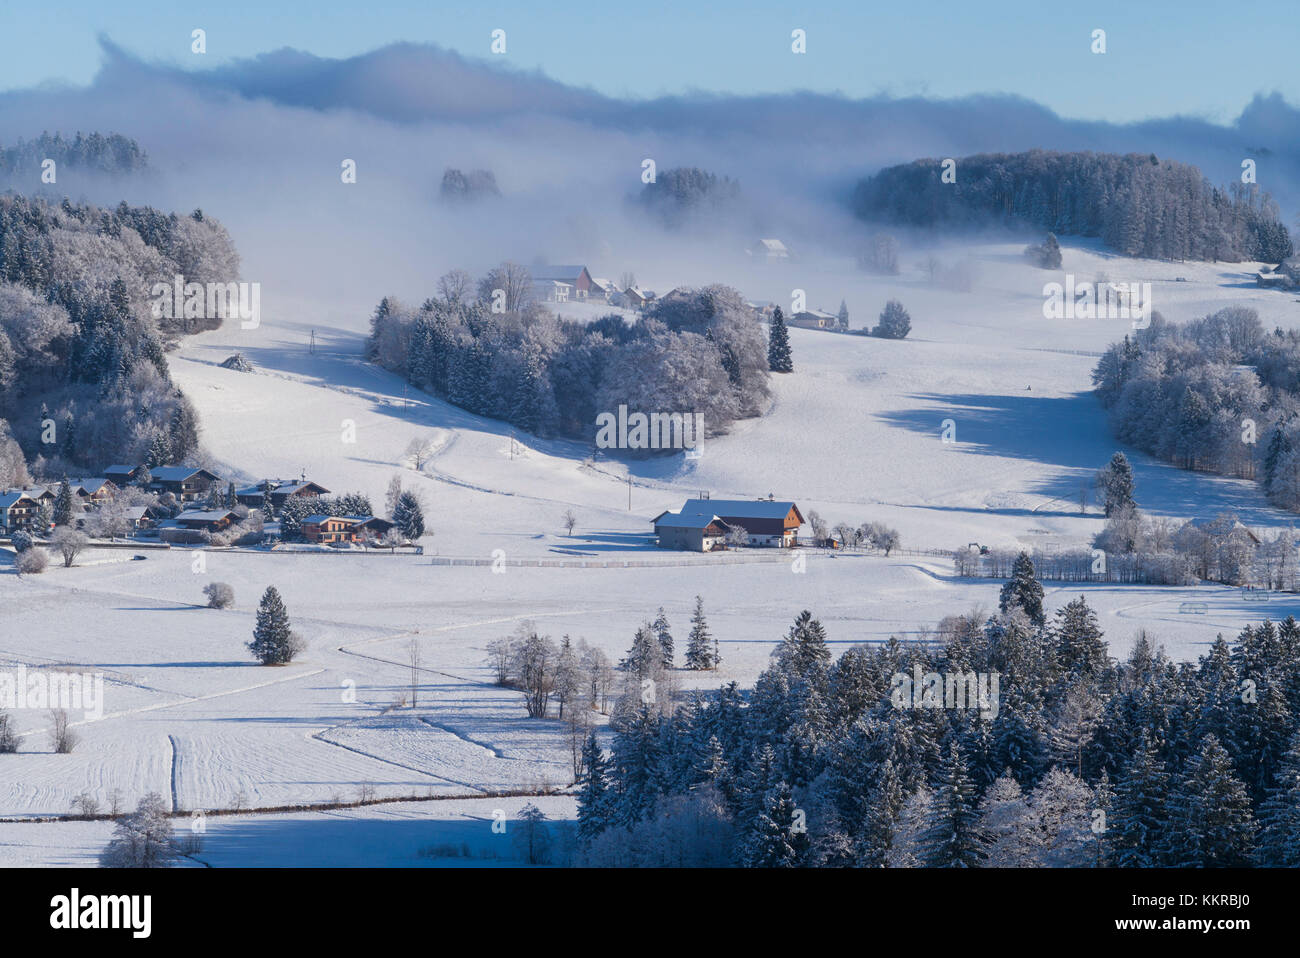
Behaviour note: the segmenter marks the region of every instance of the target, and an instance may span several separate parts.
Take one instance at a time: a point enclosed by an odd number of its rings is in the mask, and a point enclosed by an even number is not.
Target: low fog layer
[[[106,182],[63,170],[53,192],[113,205],[120,199],[186,212],[197,206],[226,223],[243,257],[245,279],[261,282],[266,313],[308,305],[332,317],[364,317],[385,292],[416,301],[434,293],[437,275],[458,266],[477,273],[502,260],[587,263],[594,274],[616,278],[629,269],[649,288],[725,281],[758,298],[774,295],[742,250],[760,236],[780,237],[810,260],[834,256],[848,262],[871,230],[851,218],[844,202],[855,181],[883,166],[916,158],[1035,148],[1155,153],[1195,164],[1217,185],[1239,177],[1242,158],[1256,158],[1260,185],[1278,199],[1288,223],[1300,202],[1300,112],[1276,95],[1256,97],[1229,128],[1186,117],[1123,125],[1070,121],[1022,98],[992,96],[950,101],[876,98],[860,100],[811,93],[752,97],[693,96],[626,102],[425,45],[401,44],[340,61],[286,49],[215,69],[190,71],[143,62],[105,40],[103,68],[89,88],[38,88],[0,95],[0,127],[5,145],[49,131],[115,131],[137,139],[150,156],[150,173]],[[639,192],[644,158],[663,169],[694,165],[740,181],[741,202],[722,222],[671,233],[628,199]],[[441,203],[438,187],[445,167],[492,170],[503,196],[469,204]],[[344,159],[357,162],[356,185],[339,180]],[[6,184],[28,192],[40,187],[34,182]]]

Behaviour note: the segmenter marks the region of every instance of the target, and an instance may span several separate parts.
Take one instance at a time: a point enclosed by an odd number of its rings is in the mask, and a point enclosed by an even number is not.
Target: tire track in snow
[[[520,759],[505,755],[495,747],[486,743],[478,741],[445,725],[435,722],[424,716],[417,716],[419,721],[433,728],[450,734],[468,743],[484,749],[491,753],[496,759],[504,761],[519,761]]]
[[[324,738],[325,734],[334,729],[327,729],[320,732],[315,733],[310,737],[325,744],[332,745],[365,757],[452,784],[472,789],[478,792],[486,794],[489,790],[480,786],[436,774],[414,766],[368,752],[358,748]]]

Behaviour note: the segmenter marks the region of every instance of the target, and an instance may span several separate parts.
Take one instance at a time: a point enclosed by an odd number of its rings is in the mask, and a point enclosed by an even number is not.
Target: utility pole
[[[628,511],[632,511],[632,478],[629,472],[628,479]]]
[[[311,331],[309,348],[309,352],[314,354],[315,340],[315,333],[314,328]]]

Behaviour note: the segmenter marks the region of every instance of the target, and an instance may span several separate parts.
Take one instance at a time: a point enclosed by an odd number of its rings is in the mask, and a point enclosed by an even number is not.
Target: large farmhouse
[[[718,500],[700,498],[687,500],[678,512],[664,512],[653,519],[659,547],[696,551],[711,551],[723,543],[729,531],[744,529],[749,545],[789,548],[797,544],[798,531],[804,520],[795,502],[770,499],[756,500]]]

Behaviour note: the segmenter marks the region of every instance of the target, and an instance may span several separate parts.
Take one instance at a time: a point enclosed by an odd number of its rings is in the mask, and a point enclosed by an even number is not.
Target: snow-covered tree
[[[1253,859],[1255,823],[1248,793],[1236,774],[1229,754],[1212,733],[1202,740],[1201,749],[1188,760],[1183,774],[1172,789],[1168,804],[1169,823],[1168,844],[1170,864],[1176,867],[1247,867]]]
[[[718,664],[714,657],[714,646],[705,615],[702,597],[696,596],[695,608],[691,619],[692,627],[688,637],[687,649],[685,654],[686,668],[693,670],[709,670],[717,668]]]
[[[1300,868],[1300,732],[1292,740],[1275,778],[1274,785],[1259,809],[1260,830],[1257,851],[1257,863],[1265,867]]]
[[[141,799],[135,812],[118,819],[113,837],[100,855],[100,866],[108,868],[155,868],[172,866],[181,856],[175,840],[168,809],[159,793],[151,792]]]
[[[764,794],[756,814],[749,824],[739,852],[739,862],[743,867],[764,868],[780,868],[799,867],[808,861],[810,846],[806,825],[802,823],[790,784],[780,780]]]
[[[770,327],[768,347],[768,364],[771,372],[786,373],[792,372],[793,368],[792,358],[788,332],[782,311],[779,306],[774,309]]]
[[[879,316],[878,324],[872,329],[872,335],[877,337],[893,339],[904,339],[911,330],[910,316],[901,303],[896,300],[889,300]]]
[[[412,541],[417,540],[426,534],[423,512],[420,500],[414,492],[408,490],[401,493],[398,497],[393,513],[392,520],[407,539]]]
[[[670,669],[675,668],[674,655],[674,642],[669,623],[662,605],[652,625],[661,653],[661,663],[663,668]]]
[[[944,756],[938,772],[934,794],[925,830],[919,839],[918,859],[926,867],[948,867],[969,868],[979,866],[985,858],[984,843],[979,830],[979,814],[976,807],[975,788],[969,777],[964,758],[956,742],[952,739]]]
[[[1033,623],[1040,626],[1044,625],[1046,620],[1043,608],[1044,589],[1037,580],[1033,562],[1027,553],[1022,551],[1016,558],[1011,577],[1002,587],[999,597],[999,608],[1004,614],[1013,608],[1021,608]]]
[[[1097,473],[1096,484],[1103,497],[1105,515],[1109,517],[1119,510],[1134,506],[1134,480],[1131,466],[1123,452],[1115,452],[1108,465]]]
[[[280,595],[273,585],[266,589],[259,604],[253,640],[247,644],[253,655],[265,665],[279,665],[288,664],[304,648],[300,638],[291,631],[288,614]]]

